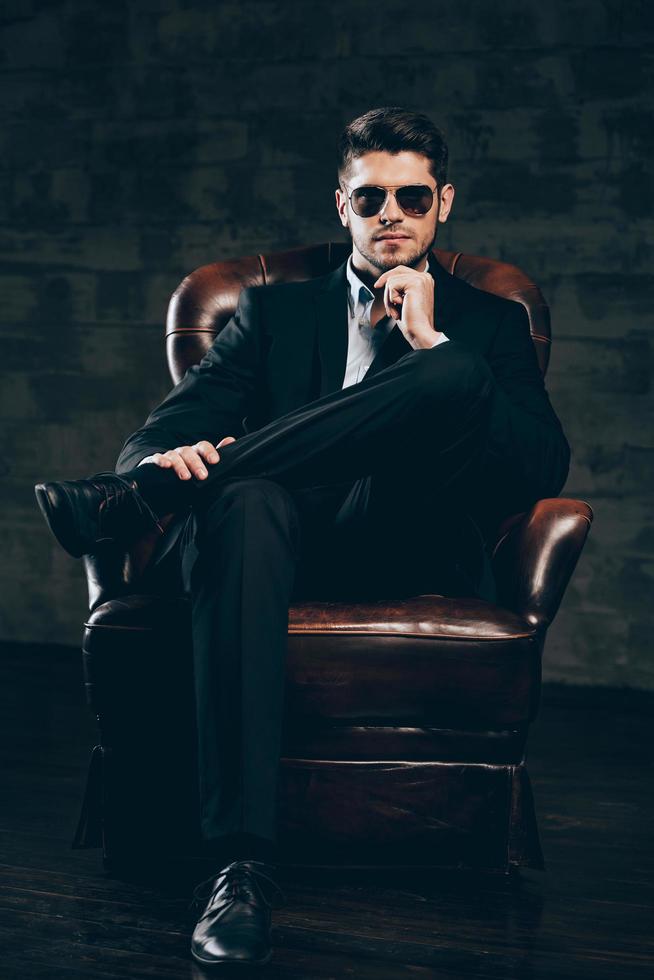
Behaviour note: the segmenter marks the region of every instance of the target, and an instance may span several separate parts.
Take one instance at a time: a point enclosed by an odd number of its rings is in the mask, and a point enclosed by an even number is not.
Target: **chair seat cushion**
[[[425,594],[404,599],[348,602],[324,601],[306,601],[291,605],[289,611],[289,634],[316,633],[334,637],[340,633],[388,636],[415,636],[462,640],[513,640],[534,637],[534,628],[515,614],[483,600],[474,598],[451,598],[436,594]]]
[[[539,695],[542,634],[518,616],[481,599],[421,595],[389,601],[302,601],[289,606],[286,713],[289,732],[298,727],[306,733],[363,726],[451,729],[461,732],[516,731],[535,717]],[[151,691],[152,679],[176,670],[171,653],[175,649],[181,662],[190,663],[190,600],[187,596],[171,597],[135,595],[109,601],[96,608],[88,620],[84,645],[89,697],[106,708],[110,689],[117,691],[124,704],[126,680]]]
[[[480,599],[422,595],[391,601],[340,602],[304,601],[289,608],[289,715],[332,722],[385,723],[463,728],[471,730],[510,729],[529,722],[535,715],[539,693],[542,640],[535,628],[515,614]]]

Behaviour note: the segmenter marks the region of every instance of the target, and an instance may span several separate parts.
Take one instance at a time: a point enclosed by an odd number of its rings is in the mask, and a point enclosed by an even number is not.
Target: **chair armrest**
[[[590,505],[584,501],[558,497],[541,499],[527,513],[513,516],[504,521],[491,557],[497,590],[497,604],[514,612],[539,629],[545,630],[553,620],[582,550],[594,516]]]
[[[139,591],[139,584],[144,570],[150,559],[162,533],[156,528],[134,542],[129,549],[109,541],[100,543],[95,552],[84,556],[83,561],[87,578],[90,612],[107,601],[125,596]],[[165,531],[175,515],[169,514],[160,518],[160,525]]]

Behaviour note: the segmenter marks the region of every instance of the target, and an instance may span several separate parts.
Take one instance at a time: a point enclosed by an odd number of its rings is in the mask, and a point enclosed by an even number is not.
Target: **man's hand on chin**
[[[374,290],[384,288],[384,305],[387,313],[391,318],[396,320],[404,336],[414,349],[432,348],[436,343],[441,333],[434,328],[434,280],[429,272],[419,272],[409,267],[400,265],[383,273],[374,284]]]

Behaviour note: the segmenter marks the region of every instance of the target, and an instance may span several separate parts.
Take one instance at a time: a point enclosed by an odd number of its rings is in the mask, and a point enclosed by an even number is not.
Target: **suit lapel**
[[[348,334],[346,262],[324,277],[315,295],[315,306],[317,322],[321,380],[320,387],[320,397],[342,387],[346,366],[348,343]]]
[[[430,272],[435,281],[435,328],[448,334],[448,328],[452,323],[452,318],[456,311],[457,302],[455,296],[455,277],[445,270],[434,254],[430,253],[429,262]]]

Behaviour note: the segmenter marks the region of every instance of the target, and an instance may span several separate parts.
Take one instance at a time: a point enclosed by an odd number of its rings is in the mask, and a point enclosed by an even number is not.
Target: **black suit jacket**
[[[348,337],[345,262],[333,272],[310,281],[243,288],[235,314],[221,330],[199,364],[193,366],[148,417],[144,425],[126,439],[117,461],[116,472],[123,473],[135,468],[143,456],[206,439],[215,444],[226,435],[240,436],[342,386],[346,365]],[[483,463],[484,481],[475,481],[466,504],[485,534],[503,517],[524,509],[542,497],[557,496],[566,482],[571,450],[552,406],[541,375],[525,309],[520,304],[477,289],[447,273],[432,254],[429,269],[435,280],[435,326],[446,334],[450,343],[461,344],[484,355],[498,383],[490,420],[490,443]],[[412,349],[397,325],[387,337],[369,369],[369,375],[387,366]]]

